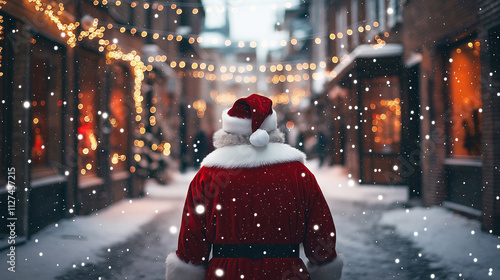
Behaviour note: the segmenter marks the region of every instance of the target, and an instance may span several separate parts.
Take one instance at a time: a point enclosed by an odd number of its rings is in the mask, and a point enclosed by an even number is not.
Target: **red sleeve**
[[[176,253],[179,258],[187,263],[198,264],[207,264],[211,248],[211,244],[206,239],[206,208],[204,192],[204,185],[201,174],[203,170],[200,170],[191,183],[189,188],[184,207],[178,242],[178,249]]]
[[[308,206],[306,219],[306,235],[303,243],[306,256],[311,263],[315,265],[319,265],[328,263],[332,261],[338,256],[335,248],[336,244],[336,232],[335,227],[331,213],[326,201],[313,175],[309,172],[305,177],[308,191]]]

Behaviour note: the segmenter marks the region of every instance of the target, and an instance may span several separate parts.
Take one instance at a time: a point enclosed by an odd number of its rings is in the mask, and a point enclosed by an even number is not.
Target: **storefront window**
[[[119,170],[123,170],[127,168],[127,154],[130,119],[130,111],[127,105],[127,98],[131,98],[129,93],[130,89],[129,83],[130,79],[129,72],[123,68],[118,66],[113,66],[113,72],[114,76],[112,90],[110,98],[110,112],[109,121],[112,128],[110,135],[111,155],[111,166],[114,171]]]
[[[62,137],[62,108],[63,104],[62,91],[63,77],[62,79],[63,58],[61,52],[61,47],[51,42],[40,37],[35,37],[32,47],[31,66],[31,134],[31,164],[33,168],[33,177],[35,178],[58,173],[61,167]]]
[[[400,153],[401,129],[401,106],[399,96],[399,85],[397,77],[391,78],[382,78],[372,79],[365,84],[363,95],[363,105],[364,111],[368,115],[365,117],[366,123],[363,124],[363,134],[367,136],[363,144],[363,151],[366,153],[391,154]]]
[[[399,78],[394,76],[364,79],[362,82],[361,93],[361,108],[357,108],[361,118],[361,136],[360,143],[361,149],[360,153],[361,161],[361,180],[369,183],[397,184],[401,182],[401,178],[398,172],[400,164],[401,142],[401,107]],[[358,129],[355,125],[354,129]]]
[[[482,107],[481,92],[481,88],[480,46],[479,40],[472,40],[463,43],[450,50],[448,64],[448,75],[447,79],[449,83],[449,106],[450,110],[449,119],[449,134],[450,148],[449,152],[452,157],[477,157],[481,156]]]
[[[99,92],[98,90],[99,86],[98,68],[99,70],[98,56],[89,52],[82,52],[80,54],[79,68],[80,74],[80,91],[78,95],[79,104],[78,105],[79,112],[78,125],[78,143],[79,165],[80,174],[84,176],[92,175],[96,175],[96,171],[98,166],[98,156],[99,136],[98,132],[99,126],[98,112]]]

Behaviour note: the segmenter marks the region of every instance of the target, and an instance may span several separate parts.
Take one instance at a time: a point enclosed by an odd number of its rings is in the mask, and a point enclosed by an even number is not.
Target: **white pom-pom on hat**
[[[262,129],[258,129],[253,133],[251,134],[249,139],[251,144],[257,147],[262,147],[268,144],[270,138],[268,132]]]

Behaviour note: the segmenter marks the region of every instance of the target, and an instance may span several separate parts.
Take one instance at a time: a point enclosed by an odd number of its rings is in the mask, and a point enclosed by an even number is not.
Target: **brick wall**
[[[420,114],[423,118],[421,121],[421,134],[424,140],[424,146],[422,150],[423,187],[422,194],[423,192],[422,203],[427,206],[440,204],[446,197],[446,192],[444,162],[447,152],[446,145],[447,143],[445,106],[446,98],[444,95],[443,75],[442,71],[435,69],[443,69],[442,60],[441,56],[435,49],[431,49],[424,47],[423,52],[424,59],[422,64],[421,87],[422,88],[421,95],[422,101],[420,110]]]
[[[427,206],[440,204],[447,196],[446,191],[444,162],[447,152],[447,135],[446,131],[447,109],[447,103],[446,88],[443,80],[444,76],[444,56],[442,47],[476,31],[478,20],[476,1],[435,1],[421,0],[419,1],[408,1],[403,8],[403,39],[406,57],[415,52],[422,54],[420,85],[421,108],[420,113],[423,118],[421,122],[421,135],[423,140],[422,155],[422,203]]]
[[[30,130],[30,125],[29,112],[23,105],[25,100],[29,100],[29,84],[26,79],[26,65],[29,60],[28,52],[30,47],[29,39],[31,34],[26,31],[8,37],[8,42],[12,43],[14,56],[12,72],[13,70],[12,107],[12,118],[13,124],[12,129],[12,165],[16,168],[15,181],[17,189],[16,194],[17,203],[16,210],[17,217],[20,222],[16,228],[16,233],[20,236],[28,236],[28,221],[27,217],[28,209],[28,205],[27,200],[30,192],[25,190],[29,188],[30,182],[30,166],[28,162],[30,152],[29,150],[28,137]],[[18,21],[15,28],[22,28],[22,26]]]
[[[500,198],[500,170],[497,169],[500,164],[500,111],[496,108],[500,108],[500,97],[498,94],[500,91],[500,41],[500,19],[497,17],[500,12],[500,2],[496,1],[487,0],[478,2],[482,8],[480,12],[481,28],[479,34],[479,38],[481,42],[482,85],[483,105],[483,207],[482,225],[483,230],[491,231],[496,234],[500,234]]]
[[[403,39],[405,43],[405,50],[406,54],[421,49],[422,45],[426,45],[430,47],[443,42],[445,40],[458,37],[461,33],[470,31],[477,23],[478,16],[475,11],[479,10],[475,1],[465,1],[455,0],[443,1],[421,0],[415,0],[411,1],[406,1],[407,3],[403,8],[403,18],[404,22]]]

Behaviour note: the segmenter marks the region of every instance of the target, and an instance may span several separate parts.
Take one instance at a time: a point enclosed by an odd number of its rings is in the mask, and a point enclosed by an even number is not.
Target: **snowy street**
[[[289,280],[427,280],[500,280],[500,38],[500,0],[467,1],[381,0],[267,0],[263,1],[211,0],[166,1],[158,0],[0,0],[0,257],[0,280],[141,280],[234,280],[238,279]]]
[[[407,189],[402,187],[387,187],[359,186],[349,179],[343,168],[339,167],[317,169],[317,162],[313,161],[307,164],[316,177],[327,198],[336,224],[338,237],[337,250],[345,256],[346,262],[343,273],[343,279],[494,279],[500,268],[495,260],[500,250],[500,240],[495,236],[480,232],[478,222],[465,219],[441,208],[427,210],[421,207],[409,207],[407,200]],[[164,279],[165,256],[176,249],[178,228],[184,198],[189,182],[195,173],[191,171],[184,174],[176,174],[174,182],[166,186],[160,186],[153,182],[148,182],[149,197],[129,201],[125,200],[89,216],[76,217],[72,220],[64,220],[37,233],[25,244],[16,248],[18,262],[15,274],[6,270],[7,251],[3,251],[0,259],[4,266],[0,272],[0,279]],[[448,236],[453,236],[453,241],[449,240]]]

